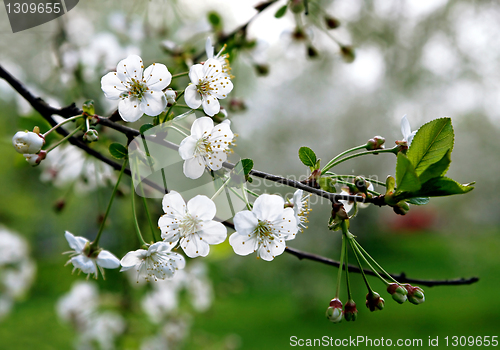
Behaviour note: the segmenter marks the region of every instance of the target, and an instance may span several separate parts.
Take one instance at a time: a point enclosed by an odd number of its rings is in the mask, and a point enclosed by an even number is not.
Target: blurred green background
[[[496,194],[499,167],[500,73],[500,5],[495,1],[310,1],[312,10],[318,4],[343,24],[329,34],[311,27],[309,35],[320,56],[308,58],[303,44],[290,42],[290,32],[294,26],[292,13],[279,20],[272,15],[284,2],[274,5],[249,27],[249,35],[259,40],[256,51],[242,53],[232,62],[235,86],[232,95],[245,101],[247,110],[230,114],[238,136],[236,153],[254,160],[256,170],[298,177],[306,173],[297,156],[298,147],[310,146],[325,162],[343,150],[355,146],[378,134],[386,137],[388,147],[401,138],[399,120],[406,113],[414,130],[428,120],[447,115],[453,118],[455,144],[449,176],[463,183],[477,181],[475,190],[464,196],[434,199],[425,207],[413,207],[407,217],[398,217],[388,208],[369,208],[361,212],[350,227],[365,249],[388,271],[422,279],[448,279],[477,276],[481,279],[474,285],[426,287],[426,302],[418,306],[393,302],[379,281],[371,278],[370,283],[386,300],[386,309],[371,314],[364,306],[365,288],[359,275],[350,276],[359,312],[357,322],[330,324],[323,315],[334,293],[337,269],[284,254],[271,263],[234,255],[227,241],[205,258],[214,288],[215,300],[209,311],[195,314],[183,349],[289,349],[291,337],[309,339],[327,336],[336,339],[363,336],[373,339],[422,339],[425,349],[428,339],[439,337],[440,348],[446,345],[444,337],[461,336],[500,336],[498,289],[500,234],[499,200]],[[140,50],[146,62],[172,62],[159,46],[161,40],[187,41],[200,52],[210,28],[206,19],[208,11],[219,11],[224,21],[224,30],[230,31],[253,15],[251,7],[256,1],[217,1],[152,1],[145,4],[135,1],[86,1],[56,22],[11,35],[4,12],[0,24],[0,62],[39,95],[65,105],[95,97],[102,115],[113,109],[102,98],[98,79],[122,57],[113,58],[100,52],[100,60],[68,70],[62,58],[70,45],[90,47],[100,32],[115,36],[124,55],[128,44]],[[40,182],[40,169],[29,167],[9,142],[15,132],[39,124],[43,131],[47,126],[33,111],[27,110],[2,81],[0,119],[0,223],[28,238],[37,266],[36,282],[23,300],[16,303],[10,315],[0,322],[1,349],[68,349],[73,347],[75,332],[56,318],[55,303],[83,275],[73,275],[61,253],[68,250],[64,230],[93,239],[112,189],[108,188],[81,195]],[[328,204],[314,204],[308,229],[289,245],[339,260],[339,234],[326,229],[329,212]],[[125,195],[116,200],[101,244],[120,257],[135,247],[127,178],[121,189]],[[395,159],[388,154],[344,163],[337,172],[377,177],[381,180],[394,173]],[[128,324],[126,335],[117,342],[117,349],[136,349],[141,337],[153,332],[137,304],[124,311]],[[101,293],[116,297],[130,288],[118,271],[107,270],[105,281],[98,280]],[[356,48],[356,60],[350,64],[344,63],[331,36]],[[269,75],[260,77],[253,66],[255,62],[269,64]],[[124,32],[112,19],[111,14],[120,13],[127,19]],[[162,215],[160,201],[149,201],[153,217]],[[56,212],[52,206],[63,197],[67,201],[63,212]],[[267,191],[292,194],[283,187],[269,187]],[[96,47],[80,55],[98,55]],[[148,224],[141,220],[145,232]]]

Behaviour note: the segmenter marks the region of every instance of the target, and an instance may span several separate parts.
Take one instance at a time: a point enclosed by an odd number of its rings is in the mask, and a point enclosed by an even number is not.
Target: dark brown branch
[[[18,93],[26,99],[37,112],[53,126],[57,124],[52,115],[57,115],[66,118],[81,114],[83,112],[73,104],[60,109],[52,107],[47,104],[43,100],[32,95],[24,86],[24,85],[12,76],[0,66],[0,77],[7,81]],[[355,196],[334,194],[310,187],[299,182],[256,170],[252,170],[250,175],[280,183],[309,192],[334,201],[341,199],[362,201],[364,199],[359,196]],[[451,280],[424,280],[414,279],[406,277],[405,272],[398,275],[390,275],[401,283],[412,283],[426,286],[451,285],[465,285],[477,282],[480,278],[474,277],[467,279],[463,278]],[[106,157],[99,152],[93,149],[75,137],[70,137],[69,142],[89,154],[118,170],[122,169],[120,164]],[[318,262],[331,266],[340,267],[340,262],[317,255],[301,251],[290,247],[286,247],[285,251],[295,256],[301,260],[305,259]],[[140,135],[138,130],[119,124],[108,118],[99,117],[99,124],[113,129],[127,136],[129,140]],[[157,140],[154,137],[148,136],[146,138],[155,142],[160,142],[170,148],[177,149],[178,145],[165,140]],[[352,272],[360,273],[362,271],[358,267],[349,265],[348,270]],[[221,221],[224,225],[234,230],[234,224],[228,221]],[[63,127],[56,130],[63,136],[69,135]],[[146,178],[145,180],[149,185],[163,192],[163,190],[153,183],[149,183]],[[366,274],[374,276],[375,274],[370,270],[363,270]],[[232,168],[235,164],[225,163],[226,168]],[[125,173],[131,177],[131,171],[126,168]]]

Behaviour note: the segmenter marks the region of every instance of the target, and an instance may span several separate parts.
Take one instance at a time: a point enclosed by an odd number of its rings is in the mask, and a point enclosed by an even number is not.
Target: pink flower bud
[[[410,302],[416,305],[423,303],[425,300],[424,290],[417,286],[412,286],[409,284],[405,284],[404,286],[406,289],[408,293],[407,297]]]
[[[381,310],[383,309],[385,305],[385,301],[384,300],[378,293],[374,292],[369,292],[366,296],[366,305],[372,312],[377,310]]]
[[[26,160],[30,165],[35,166],[39,165],[42,160],[45,159],[47,152],[42,150],[37,154],[26,154],[22,155],[26,158]]]
[[[357,310],[355,302],[352,300],[350,300],[345,304],[344,309],[344,317],[346,320],[347,321],[354,321],[358,318],[357,317],[358,310]]]
[[[392,296],[393,299],[397,302],[401,304],[405,302],[407,300],[407,296],[408,292],[407,292],[406,288],[396,283],[392,283],[388,285],[387,290]]]

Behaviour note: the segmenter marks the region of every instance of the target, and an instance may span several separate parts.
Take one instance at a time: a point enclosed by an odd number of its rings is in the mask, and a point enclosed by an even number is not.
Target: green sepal
[[[286,12],[288,6],[287,5],[283,5],[285,6],[280,7],[277,11],[274,16],[277,18],[280,18],[284,16]]]
[[[119,143],[112,143],[109,147],[109,151],[111,155],[115,158],[119,159],[123,159],[127,157],[128,155],[128,150],[126,147]]]
[[[90,116],[96,115],[95,114],[94,100],[88,100],[83,103],[82,108],[83,112]]]
[[[325,176],[319,179],[319,185],[321,189],[327,192],[334,193],[336,192],[336,190],[335,186],[336,182],[333,178]]]

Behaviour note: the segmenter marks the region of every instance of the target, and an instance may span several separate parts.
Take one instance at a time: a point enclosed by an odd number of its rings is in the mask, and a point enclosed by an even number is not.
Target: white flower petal
[[[192,179],[196,179],[202,176],[204,172],[205,168],[205,165],[202,161],[201,157],[196,157],[189,159],[185,160],[184,164],[183,165],[183,171],[185,176]]]
[[[210,116],[214,116],[215,114],[219,113],[220,109],[220,104],[217,98],[213,95],[202,96],[202,103],[203,109],[206,114]]]
[[[120,265],[120,260],[114,255],[108,251],[106,250],[102,250],[97,257],[97,264],[100,266],[104,268],[111,269],[118,268]]]
[[[209,59],[214,57],[214,47],[212,45],[210,37],[208,37],[206,41],[205,47],[206,53],[206,54]]]
[[[122,267],[123,268],[119,271],[125,271],[141,263],[143,259],[147,256],[147,251],[143,249],[139,249],[139,250],[129,252],[121,259],[120,263]]]
[[[209,221],[202,224],[202,232],[198,234],[204,241],[211,245],[218,244],[224,242],[227,236],[227,229],[222,223],[214,221]]]
[[[246,210],[237,213],[234,217],[234,222],[235,230],[240,234],[245,235],[251,235],[257,226],[258,224],[258,220],[253,212]]]
[[[196,149],[197,140],[196,138],[192,136],[188,136],[182,140],[179,146],[179,151],[178,149],[179,154],[183,160],[186,160],[194,157],[195,147]]]
[[[167,194],[165,194],[162,200],[162,205],[163,211],[167,214],[174,216],[172,217],[180,218],[184,216],[186,212],[186,205],[184,200],[181,195],[177,192],[172,190]]]
[[[190,84],[185,90],[184,98],[186,103],[190,108],[195,109],[199,108],[201,106],[202,102],[201,95],[198,93],[196,85],[192,84]]]
[[[199,236],[195,234],[185,238],[181,239],[180,244],[185,253],[189,257],[194,258],[200,256],[204,257],[208,255],[209,251],[209,244],[201,240],[196,236]]]
[[[229,78],[227,77],[222,78],[222,77],[214,84],[214,88],[213,93],[218,99],[225,99],[230,92],[231,92],[233,88],[233,84]]]
[[[97,270],[96,265],[94,260],[87,257],[83,255],[79,255],[70,259],[71,262],[75,268],[80,269],[83,273],[90,274],[97,274]]]
[[[298,224],[296,220],[294,212],[292,208],[285,208],[282,213],[280,217],[273,222],[273,227],[276,231],[278,233],[283,236],[285,240],[295,239],[295,235],[298,231]]]
[[[139,107],[140,101],[135,97],[131,97],[120,100],[118,107],[119,113],[123,120],[127,122],[135,122],[143,115],[143,111]]]
[[[258,248],[258,243],[254,235],[249,236],[245,234],[241,234],[237,232],[230,235],[229,242],[233,249],[236,254],[244,256],[244,255],[248,255],[254,252]]]
[[[410,124],[406,116],[407,115],[404,115],[401,120],[401,131],[405,141],[408,141],[407,137],[411,134],[411,129]]]
[[[145,93],[140,103],[140,109],[146,114],[150,116],[156,116],[163,112],[167,104],[165,94],[161,91],[155,91],[151,90],[146,92]]]
[[[187,202],[187,210],[191,215],[191,216],[195,218],[203,221],[212,220],[216,213],[216,205],[211,199],[206,196],[202,195],[197,195]]]
[[[134,79],[142,81],[143,75],[143,68],[144,68],[142,59],[136,55],[130,55],[125,59],[120,61],[117,66],[117,73],[125,75],[127,77],[134,78]]]
[[[190,67],[189,76],[192,83],[196,85],[199,83],[199,80],[204,78],[205,77],[204,70],[204,65],[200,64],[196,64]]]
[[[227,154],[224,152],[222,152],[217,151],[212,153],[208,160],[208,164],[207,165],[213,170],[218,170],[222,168],[222,164],[227,160]]]
[[[208,117],[202,117],[197,119],[193,122],[193,123],[191,127],[191,134],[194,138],[199,139],[204,136],[207,136],[207,134],[211,133],[214,127],[214,124],[212,119]]]
[[[101,78],[101,88],[105,95],[107,99],[115,100],[119,99],[122,93],[127,93],[128,91],[127,87],[126,87],[118,76],[116,72],[110,72]]]
[[[85,246],[89,241],[83,237],[78,236],[74,236],[73,234],[68,231],[65,231],[65,238],[66,238],[71,249],[76,250],[74,251],[81,254]]]
[[[148,87],[153,90],[157,91],[161,91],[167,87],[171,83],[172,76],[165,65],[157,63],[154,63],[145,69],[144,74],[144,79]]]
[[[273,221],[279,218],[282,213],[284,209],[284,201],[282,197],[275,195],[263,194],[257,198],[255,202],[252,210],[256,217],[261,220]]]

